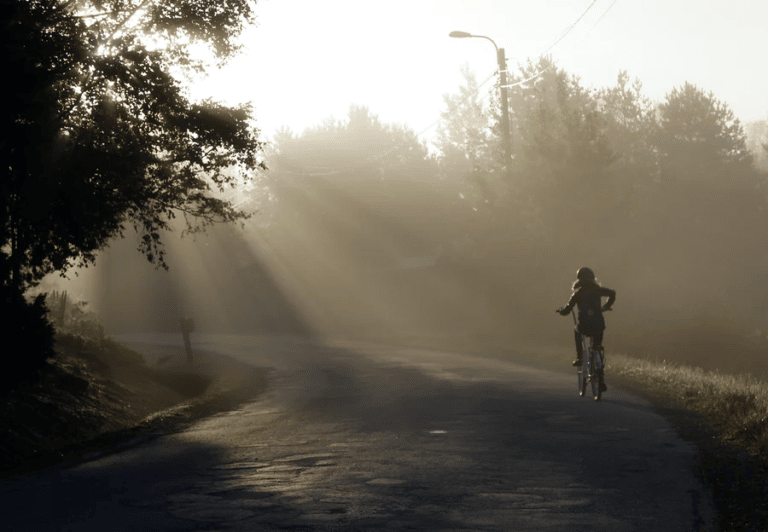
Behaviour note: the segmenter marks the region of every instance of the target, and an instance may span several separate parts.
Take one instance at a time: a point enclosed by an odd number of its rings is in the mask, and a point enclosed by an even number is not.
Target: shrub
[[[45,294],[40,294],[31,301],[21,298],[0,298],[0,316],[4,316],[1,321],[2,342],[6,345],[5,370],[0,377],[3,391],[16,387],[23,382],[28,382],[37,380],[48,359],[55,356],[54,345],[55,330],[47,315],[48,311],[45,302]]]

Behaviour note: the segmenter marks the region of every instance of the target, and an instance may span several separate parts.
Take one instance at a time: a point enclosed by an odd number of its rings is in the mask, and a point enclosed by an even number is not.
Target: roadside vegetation
[[[722,531],[757,531],[768,530],[768,492],[764,489],[768,484],[768,381],[747,374],[733,375],[664,360],[640,359],[622,355],[611,355],[607,362],[606,372],[612,382],[644,397],[675,425],[681,437],[695,443],[699,450],[695,472],[710,490],[717,513],[718,529]]]
[[[254,368],[231,367],[224,361],[196,353],[194,362],[189,365],[183,348],[154,348],[148,358],[105,335],[96,314],[87,310],[86,303],[68,301],[66,294],[54,293],[44,297],[50,307],[48,326],[55,331],[52,355],[26,374],[25,379],[0,391],[0,430],[4,435],[0,448],[0,476],[33,470],[62,462],[73,463],[120,450],[124,447],[164,433],[199,417],[232,407],[248,397],[259,393],[265,383],[265,372]],[[20,346],[11,350],[11,357],[26,357],[25,350]]]
[[[230,201],[232,187],[248,182],[265,168],[260,156],[262,145],[248,105],[229,107],[210,100],[198,102],[188,100],[183,80],[214,65],[222,65],[236,53],[238,35],[255,20],[250,0],[229,0],[223,12],[219,2],[181,1],[171,10],[165,2],[11,0],[3,3],[0,42],[4,51],[2,69],[12,84],[0,107],[0,164],[2,176],[0,190],[0,312],[0,335],[11,345],[24,346],[28,351],[16,359],[23,371],[4,374],[9,386],[32,377],[52,355],[53,333],[46,323],[45,301],[28,297],[45,276],[93,264],[101,251],[132,228],[137,237],[136,247],[156,268],[167,269],[164,243],[175,219],[183,220],[183,232],[198,233],[217,222],[242,222],[254,213],[241,210]],[[207,60],[201,60],[194,50],[199,46],[210,48]]]
[[[40,299],[52,309],[45,320],[45,326],[53,332],[53,341],[45,359],[37,356],[35,368],[27,368],[22,376],[11,370],[6,374],[7,386],[3,388],[2,413],[0,427],[5,436],[0,449],[0,469],[7,472],[16,468],[27,469],[54,463],[78,451],[81,444],[106,434],[116,434],[137,425],[152,412],[170,407],[184,399],[183,395],[157,382],[157,375],[146,364],[142,356],[106,336],[97,318],[84,303],[69,301],[65,293],[41,294]],[[33,358],[26,348],[18,345],[10,350],[9,359]]]

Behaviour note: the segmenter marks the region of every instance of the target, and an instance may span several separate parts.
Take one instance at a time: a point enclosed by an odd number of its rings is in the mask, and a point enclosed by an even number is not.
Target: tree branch
[[[87,15],[73,15],[73,18],[82,19],[98,17],[112,15],[119,13],[124,12],[124,10],[116,10],[114,11],[106,12]]]

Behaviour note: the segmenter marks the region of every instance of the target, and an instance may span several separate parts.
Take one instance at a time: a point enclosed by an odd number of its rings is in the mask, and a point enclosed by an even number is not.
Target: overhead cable
[[[614,0],[587,32],[583,36],[580,40],[571,47],[562,57],[567,57],[574,49],[580,45],[595,28],[615,4],[619,0]],[[539,77],[556,66],[554,59],[552,65],[544,69],[532,76],[524,80],[511,84],[505,85],[504,88],[509,88],[521,85]],[[547,51],[554,47],[554,44],[549,47]],[[594,3],[588,7],[591,8]],[[574,23],[571,27],[572,27],[576,24]],[[582,16],[583,17],[586,11]]]
[[[576,21],[571,24],[549,48],[544,51],[541,55],[546,55],[550,51],[567,35],[590,10],[598,0],[593,0],[591,4],[587,8],[576,20]]]

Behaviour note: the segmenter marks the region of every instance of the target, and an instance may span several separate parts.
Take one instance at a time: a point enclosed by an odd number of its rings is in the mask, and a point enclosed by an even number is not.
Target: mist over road
[[[476,358],[455,353],[383,346],[347,341],[321,343],[293,337],[197,335],[193,343],[196,350],[223,354],[250,365],[272,368],[267,392],[241,408],[201,420],[182,432],[166,435],[139,447],[68,469],[56,469],[0,482],[5,530],[492,530],[686,531],[711,529],[711,512],[692,470],[696,449],[677,438],[672,428],[645,403],[612,387],[601,402],[577,396],[574,376],[501,361]],[[178,345],[177,335],[133,335],[118,338],[131,343]]]

